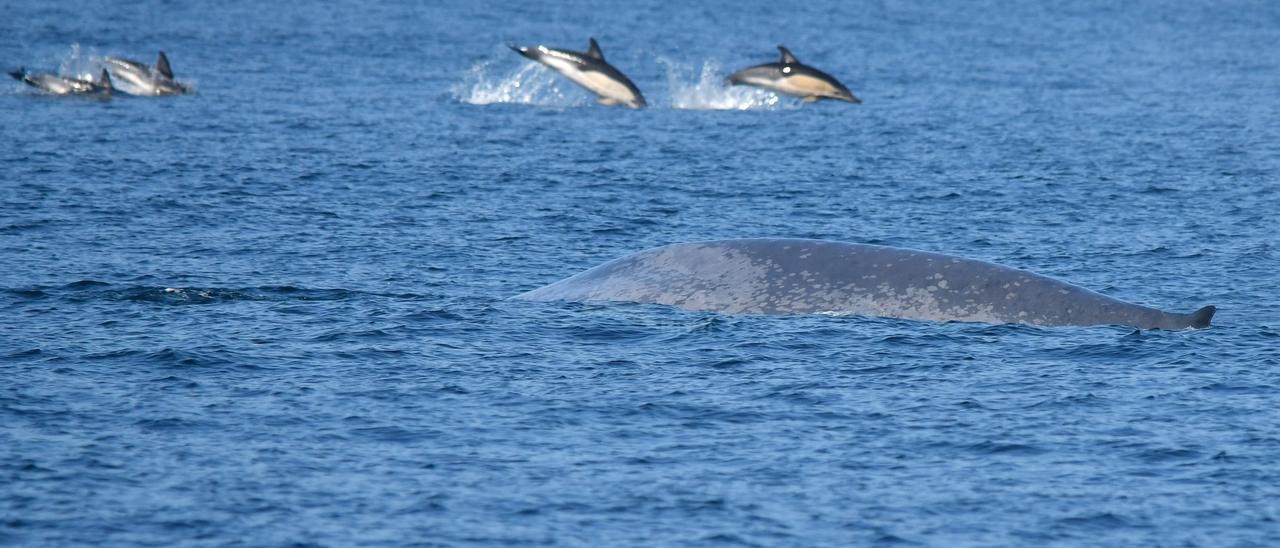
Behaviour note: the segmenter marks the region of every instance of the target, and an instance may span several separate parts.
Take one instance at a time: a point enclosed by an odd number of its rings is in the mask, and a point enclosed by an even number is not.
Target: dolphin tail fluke
[[[8,74],[13,78],[21,81],[25,79],[26,74],[25,67],[21,67],[15,71],[9,71]]]
[[[1211,320],[1216,312],[1216,307],[1212,305],[1208,305],[1188,315],[1190,324],[1189,327],[1197,329],[1205,328],[1209,327]]]
[[[160,50],[156,66],[156,70],[167,79],[174,79],[170,64],[164,52]]]

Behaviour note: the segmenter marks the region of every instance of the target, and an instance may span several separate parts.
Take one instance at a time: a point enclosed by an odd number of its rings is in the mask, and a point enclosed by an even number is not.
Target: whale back
[[[604,264],[577,275],[518,296],[530,300],[617,301],[659,304],[731,314],[850,314],[923,320],[1048,325],[1082,325],[1115,324],[1147,328],[1179,329],[1193,326],[1195,319],[1189,314],[1172,314],[1114,299],[1065,282],[992,263],[934,253],[874,245],[795,239],[749,239],[677,244],[642,251]]]

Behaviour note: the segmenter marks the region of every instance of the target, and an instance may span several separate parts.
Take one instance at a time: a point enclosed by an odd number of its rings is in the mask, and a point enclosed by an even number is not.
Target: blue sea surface
[[[11,79],[0,83],[0,545],[577,545],[1278,546],[1280,538],[1280,2],[1167,2],[834,1],[574,2],[99,2],[0,2],[0,68],[86,74],[107,54],[152,62],[163,49],[193,96],[96,99],[50,97]],[[1209,330],[1137,332],[1123,327],[1054,328],[829,316],[726,316],[645,304],[524,302],[509,298],[637,250],[677,242],[740,237],[802,237],[909,247],[1008,264],[1167,311],[1220,307]],[[562,76],[511,53],[507,43],[584,50],[591,36],[646,95],[650,109],[606,108]],[[732,70],[777,59],[776,44],[844,82],[864,103],[812,103],[721,83]]]

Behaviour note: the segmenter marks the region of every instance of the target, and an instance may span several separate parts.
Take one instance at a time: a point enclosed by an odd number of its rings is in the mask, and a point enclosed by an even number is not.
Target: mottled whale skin
[[[779,45],[780,58],[778,62],[759,65],[740,70],[730,75],[726,81],[731,85],[748,85],[802,98],[806,102],[813,102],[822,99],[839,100],[857,104],[862,102],[849,89],[832,76],[817,69],[799,62],[796,58],[786,47]]]
[[[1069,283],[993,263],[928,252],[884,246],[801,239],[742,239],[675,244],[642,251],[601,265],[571,277],[515,297],[534,301],[616,301],[661,304],[687,309],[732,314],[828,314],[878,316],[918,320],[1026,324],[1046,326],[1124,325],[1144,329],[1182,329],[1207,327],[1216,309],[1210,305],[1190,314],[1172,313],[1121,301]]]
[[[529,59],[550,67],[598,96],[598,102],[605,106],[623,105],[633,108],[644,108],[647,103],[638,89],[626,76],[606,61],[598,44],[594,38],[589,38],[589,49],[585,52],[580,52],[551,48],[544,46],[528,47],[508,46],[514,51]]]

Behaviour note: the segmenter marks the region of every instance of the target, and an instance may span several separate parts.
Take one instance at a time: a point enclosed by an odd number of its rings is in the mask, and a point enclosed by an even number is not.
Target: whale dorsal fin
[[[1210,322],[1216,311],[1216,306],[1210,305],[1201,308],[1198,310],[1190,314],[1190,327],[1199,329],[1209,327]]]
[[[156,66],[156,70],[166,78],[173,79],[173,73],[171,69],[170,64],[164,52],[160,50]]]
[[[602,61],[605,59],[598,44],[596,40],[592,37],[593,38],[589,38],[589,48],[585,55],[596,59]]]
[[[98,82],[98,85],[104,88],[109,89],[113,89],[113,86],[108,70],[104,68],[101,71]]]
[[[781,54],[781,58],[780,62],[783,64],[795,64],[800,63],[791,52],[785,47],[779,44],[778,49]]]

